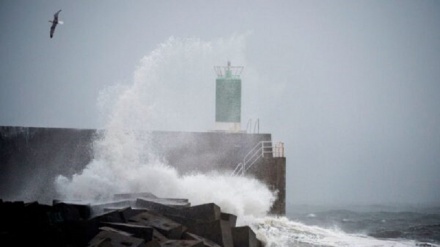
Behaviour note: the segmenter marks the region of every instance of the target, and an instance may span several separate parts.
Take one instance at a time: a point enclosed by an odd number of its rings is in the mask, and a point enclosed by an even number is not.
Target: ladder
[[[243,161],[238,164],[232,173],[233,176],[241,175],[242,176],[262,157],[284,157],[284,143],[278,142],[274,147],[272,141],[261,141],[248,152],[244,158]]]

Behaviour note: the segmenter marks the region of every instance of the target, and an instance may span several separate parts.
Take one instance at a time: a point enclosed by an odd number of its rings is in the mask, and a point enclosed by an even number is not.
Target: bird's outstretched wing
[[[61,9],[55,13],[54,16],[54,22],[58,22],[58,16],[61,11]]]
[[[52,38],[57,24],[58,24],[58,16],[61,11],[61,9],[54,14],[54,18],[52,22],[51,20],[52,24],[50,30],[50,38]]]

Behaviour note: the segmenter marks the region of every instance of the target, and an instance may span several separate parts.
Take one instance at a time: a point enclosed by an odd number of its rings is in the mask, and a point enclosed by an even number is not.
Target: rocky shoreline
[[[20,246],[88,246],[93,247],[108,246],[157,247],[161,246],[174,247],[182,246],[191,247],[249,247],[258,247],[263,245],[249,226],[236,226],[237,216],[223,212],[219,206],[213,203],[192,206],[187,199],[165,198],[159,198],[151,193],[115,194],[112,201],[101,203],[89,203],[81,201],[71,201],[53,200],[52,205],[41,204],[37,202],[9,201],[0,201],[0,245],[5,246],[11,245]]]

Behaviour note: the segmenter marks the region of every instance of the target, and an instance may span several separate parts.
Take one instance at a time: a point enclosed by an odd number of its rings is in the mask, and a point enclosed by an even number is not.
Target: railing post
[[[274,157],[284,157],[284,144],[283,142],[279,142],[275,145],[274,150]]]
[[[242,169],[241,170],[242,176],[244,176],[245,170],[245,163],[242,164]]]
[[[281,154],[280,158],[281,157],[285,157],[284,152],[284,143],[282,142],[280,142]]]

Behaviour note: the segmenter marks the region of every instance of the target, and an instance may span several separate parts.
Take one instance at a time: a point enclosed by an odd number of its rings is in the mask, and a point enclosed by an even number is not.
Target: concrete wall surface
[[[248,171],[251,174],[268,185],[271,190],[277,192],[277,198],[272,207],[271,213],[281,215],[285,215],[286,211],[286,157],[263,157],[254,164]]]
[[[58,175],[70,176],[84,167],[92,159],[91,142],[95,134],[95,130],[85,130],[54,128],[1,127],[0,128],[0,198],[7,200],[18,198],[27,201],[49,201],[53,198],[46,198],[46,195],[55,195],[54,185],[53,187],[54,178]]]

